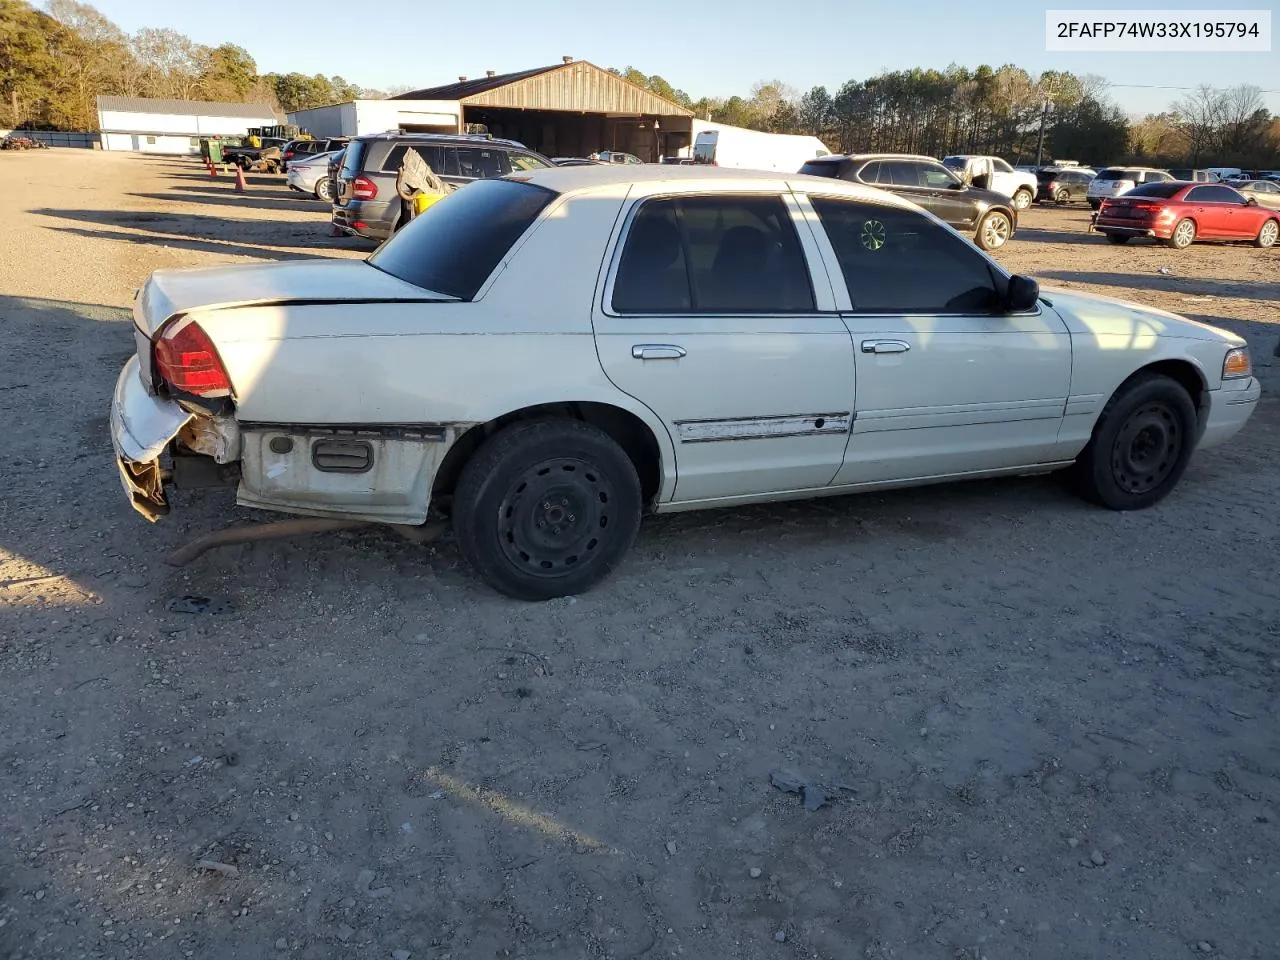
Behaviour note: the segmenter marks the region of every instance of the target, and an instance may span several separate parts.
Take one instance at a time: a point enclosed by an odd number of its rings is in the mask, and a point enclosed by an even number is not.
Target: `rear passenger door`
[[[676,502],[696,502],[825,487],[840,467],[848,434],[854,393],[852,341],[838,315],[811,228],[796,219],[795,199],[780,185],[765,191],[665,195],[646,185],[633,187],[593,318],[598,354],[605,373],[617,387],[646,405],[666,424],[676,448]]]

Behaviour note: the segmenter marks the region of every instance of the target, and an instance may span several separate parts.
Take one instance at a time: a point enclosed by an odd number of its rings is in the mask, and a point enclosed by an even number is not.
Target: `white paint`
[[[288,113],[289,122],[299,125],[318,137],[356,136],[397,130],[403,127],[432,127],[431,132],[457,133],[461,130],[462,105],[457,101],[437,100],[355,100],[342,103]]]
[[[125,150],[163,154],[199,154],[199,137],[222,136],[245,136],[249,128],[270,125],[279,122],[272,114],[259,117],[230,117],[211,115],[162,114],[127,111],[100,110],[98,114],[103,150]]]
[[[1048,288],[1038,310],[1017,317],[854,315],[835,255],[803,191],[913,209],[908,202],[856,184],[691,167],[653,165],[626,170],[603,167],[559,168],[528,176],[562,194],[515,245],[472,302],[442,301],[360,262],[323,260],[156,272],[134,304],[138,326],[151,332],[172,314],[187,312],[209,333],[231,375],[240,422],[351,425],[439,424],[445,426],[445,442],[375,434],[377,468],[366,474],[324,474],[311,467],[305,436],[285,455],[270,454],[268,431],[244,441],[241,504],[296,513],[419,523],[426,513],[432,476],[449,447],[469,427],[533,405],[570,402],[604,403],[630,412],[649,428],[661,450],[661,509],[685,509],[1049,469],[1072,460],[1081,451],[1106,400],[1138,368],[1160,360],[1184,360],[1200,371],[1210,392],[1207,443],[1220,443],[1238,431],[1258,402],[1257,380],[1221,381],[1224,355],[1245,342],[1229,332],[1134,304]],[[655,195],[721,192],[783,194],[802,239],[819,310],[801,315],[619,317],[606,310],[619,240],[633,205]],[[116,389],[112,433],[129,459],[151,460],[178,425],[178,410],[148,394],[137,369],[150,346],[143,336]],[[635,343],[671,343],[685,348],[680,359],[648,361],[631,356]],[[911,347],[906,353],[862,353],[863,339],[900,339]],[[853,420],[811,429],[803,422],[826,411],[854,411]],[[125,444],[115,423],[144,423]],[[774,424],[802,425],[807,432],[782,437]],[[1007,275],[996,261],[974,249],[998,275]],[[417,298],[385,303],[351,302],[382,297]],[[691,422],[716,423],[691,437]],[[334,299],[335,303],[299,304],[298,298]]]

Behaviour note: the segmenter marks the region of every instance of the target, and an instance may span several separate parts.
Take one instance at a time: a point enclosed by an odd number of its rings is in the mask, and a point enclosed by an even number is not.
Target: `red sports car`
[[[1226,185],[1177,181],[1145,183],[1118,197],[1104,200],[1093,225],[1113,243],[1125,243],[1132,237],[1153,237],[1176,249],[1184,249],[1197,240],[1252,241],[1256,247],[1272,247],[1280,236],[1280,212],[1259,206],[1257,201]]]

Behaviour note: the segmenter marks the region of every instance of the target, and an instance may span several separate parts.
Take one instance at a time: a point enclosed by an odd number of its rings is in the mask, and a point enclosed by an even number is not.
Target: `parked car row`
[[[1198,240],[1250,241],[1258,248],[1272,248],[1280,235],[1280,191],[1256,188],[1247,194],[1224,183],[1196,183],[1169,179],[1148,182],[1102,202],[1092,225],[1112,243],[1123,244],[1136,237],[1156,239],[1175,249],[1185,249]],[[1260,196],[1275,197],[1274,205],[1263,205]],[[1263,183],[1262,188],[1274,188],[1275,184]]]

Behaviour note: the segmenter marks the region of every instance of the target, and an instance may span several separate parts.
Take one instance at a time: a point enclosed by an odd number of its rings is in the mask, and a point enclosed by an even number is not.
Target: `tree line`
[[[91,5],[73,0],[50,0],[43,11],[22,0],[0,0],[0,126],[74,130],[97,130],[97,95],[267,103],[283,112],[355,98],[383,98],[389,93],[360,87],[339,76],[260,73],[252,56],[241,47],[230,43],[212,47],[199,44],[173,29],[146,28],[129,35]]]
[[[1253,168],[1280,168],[1280,119],[1264,107],[1259,89],[1247,86],[1224,89],[1202,86],[1160,113],[1131,122],[1109,97],[1104,78],[1052,70],[1034,76],[1018,66],[951,67],[887,72],[862,80],[850,80],[832,92],[822,85],[802,93],[776,79],[757,83],[748,96],[695,99],[663,78],[630,66],[613,72],[709,120],[766,131],[816,135],[835,151],[911,152],[934,156],[955,152],[999,155],[1016,164],[1033,162],[1037,156],[1097,163],[1138,162],[1159,165],[1235,165]],[[0,0],[0,127],[93,130],[97,127],[96,96],[112,95],[268,103],[282,113],[357,98],[380,98],[408,90],[404,87],[383,91],[360,87],[339,76],[260,73],[250,53],[235,44],[206,47],[171,29],[149,28],[128,35],[91,5],[74,0],[49,0],[43,11],[22,0]]]

